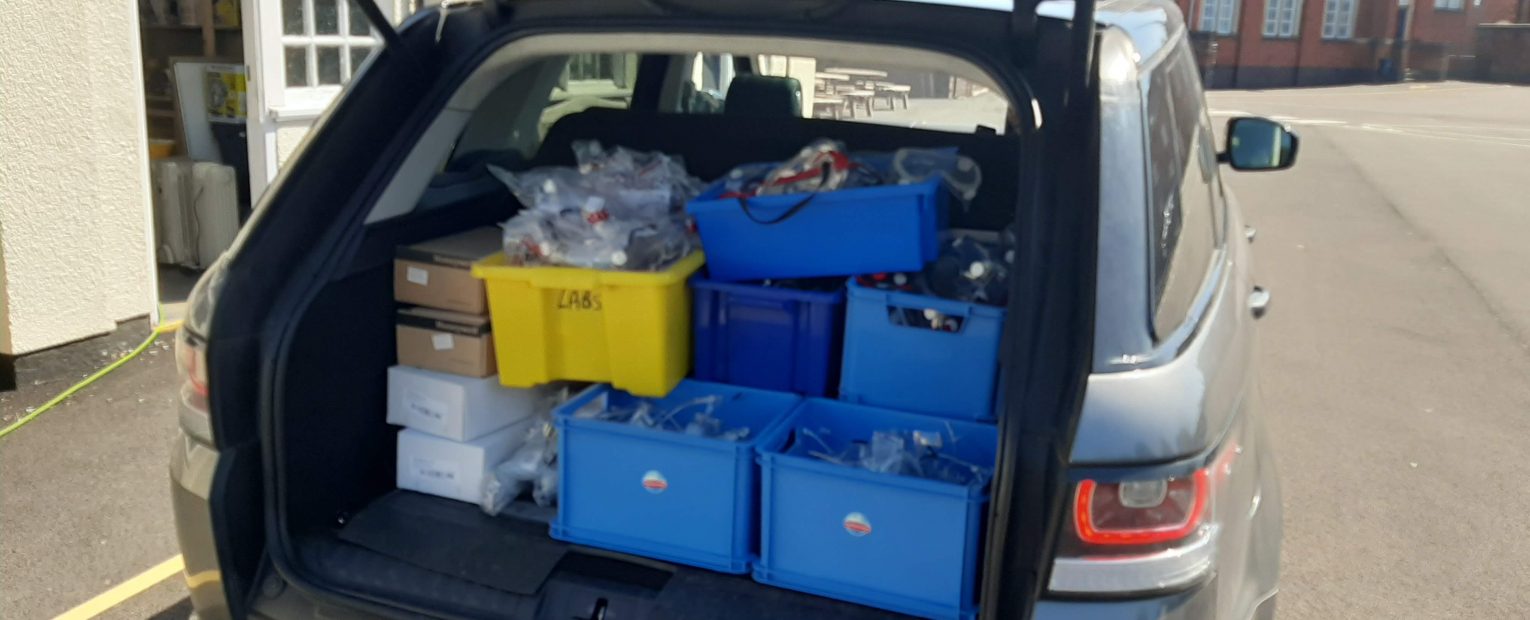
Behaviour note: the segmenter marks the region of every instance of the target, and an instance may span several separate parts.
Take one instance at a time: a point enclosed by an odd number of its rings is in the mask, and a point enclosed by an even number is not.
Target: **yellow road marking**
[[[183,556],[177,555],[55,617],[54,620],[88,620],[126,601],[172,576],[184,570]]]
[[[204,585],[221,580],[221,572],[217,570],[207,570],[185,576],[186,585],[188,590],[196,590]]]

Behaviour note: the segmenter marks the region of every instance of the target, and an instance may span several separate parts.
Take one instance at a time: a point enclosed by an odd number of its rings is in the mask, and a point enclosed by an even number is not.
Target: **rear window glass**
[[[1003,97],[981,84],[949,73],[904,67],[894,64],[877,64],[821,58],[785,56],[760,56],[756,67],[761,74],[796,77],[802,85],[805,113],[813,117],[970,133],[982,126],[1003,133],[1009,106]]]
[[[781,54],[696,52],[669,53],[595,52],[540,57],[524,63],[476,112],[472,131],[456,153],[515,151],[525,158],[533,157],[554,127],[563,119],[593,109],[630,109],[649,112],[707,115],[783,115],[964,133],[1005,133],[1012,116],[1006,99],[981,81],[937,68],[928,52],[911,52],[907,62],[899,63],[896,56],[873,63],[861,58],[840,59]],[[783,105],[791,99],[771,90],[784,85],[798,94],[789,111]],[[761,90],[759,78],[779,78]],[[753,88],[738,87],[740,77],[747,77]]]
[[[690,60],[676,112],[718,114],[725,111],[734,77],[746,73],[795,79],[801,90],[803,116],[807,117],[971,133],[981,126],[1003,133],[1009,108],[1005,99],[977,82],[944,72],[908,68],[893,64],[876,64],[799,56],[773,55],[695,54]]]
[[[627,109],[630,105],[637,71],[637,54],[579,54],[568,57],[561,75],[549,94],[547,103],[539,120],[540,135],[544,136],[553,123],[565,116],[593,108]]]

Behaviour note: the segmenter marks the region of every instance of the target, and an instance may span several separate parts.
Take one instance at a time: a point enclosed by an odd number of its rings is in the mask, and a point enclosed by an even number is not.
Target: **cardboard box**
[[[412,429],[403,429],[398,433],[396,481],[398,488],[474,503],[480,502],[483,484],[493,468],[503,461],[524,442],[527,430],[537,419],[529,418],[468,442],[457,442]]]
[[[474,378],[404,366],[395,366],[388,369],[388,401],[387,422],[456,441],[472,440],[539,413],[550,412],[554,393],[559,387],[551,384],[530,388],[513,388],[501,386],[497,376]]]
[[[428,308],[412,307],[398,310],[396,333],[398,364],[470,377],[486,377],[496,374],[493,340],[488,317],[469,315]]]
[[[502,250],[502,233],[498,227],[484,227],[407,246],[400,246],[396,251],[394,282],[395,300],[402,302],[469,314],[486,314],[487,308],[484,284],[470,274],[470,266],[474,262]]]

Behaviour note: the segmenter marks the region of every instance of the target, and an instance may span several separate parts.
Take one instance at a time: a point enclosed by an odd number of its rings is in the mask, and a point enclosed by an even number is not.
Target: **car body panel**
[[[406,157],[399,149],[420,131],[433,97],[445,101],[441,86],[407,82],[421,76],[394,61],[383,78],[371,78],[357,90],[388,89],[397,109],[371,110],[344,96],[315,128],[302,150],[269,190],[263,202],[286,202],[277,212],[259,209],[225,266],[232,281],[208,351],[214,385],[240,387],[212,395],[219,412],[238,413],[214,419],[216,447],[182,433],[171,466],[175,513],[194,603],[200,617],[345,617],[383,611],[378,601],[308,578],[281,526],[251,514],[282,514],[274,490],[281,481],[262,474],[262,464],[276,459],[256,411],[271,412],[273,396],[281,391],[280,371],[265,362],[280,358],[290,334],[282,321],[312,299],[311,287],[329,265],[354,251],[355,237],[334,233],[337,218],[351,218],[342,225],[359,225],[377,196],[351,188],[380,186]],[[1182,350],[1144,365],[1090,375],[1070,460],[1094,466],[1129,466],[1204,455],[1232,428],[1262,434],[1262,425],[1237,426],[1236,421],[1251,419],[1252,401],[1244,397],[1252,352],[1245,246],[1235,205],[1229,205],[1227,246],[1216,296],[1207,299],[1207,327],[1190,333]],[[1249,442],[1257,466],[1241,469],[1235,489],[1217,501],[1247,511],[1246,524],[1226,528],[1219,543],[1219,573],[1195,587],[1168,595],[1129,600],[1040,599],[1033,617],[1125,617],[1202,618],[1254,609],[1272,595],[1279,553],[1279,493],[1263,438]],[[1132,63],[1172,48],[1182,25],[1167,0],[1101,2],[1096,21],[1128,36],[1137,54]],[[1113,281],[1129,278],[1146,258],[1127,243],[1107,247],[1102,234],[1100,253],[1117,252]],[[412,17],[400,33],[405,43],[430,48],[423,40],[435,32],[434,14]],[[1117,233],[1130,235],[1134,225],[1113,210],[1135,208],[1125,202],[1102,208],[1099,224],[1115,223]],[[1145,297],[1140,312],[1121,313],[1121,334],[1148,330]],[[1071,2],[1046,2],[1045,16],[1071,15]],[[1128,348],[1115,339],[1114,356],[1146,352],[1140,337]],[[936,4],[996,10],[998,3],[958,0]],[[362,143],[378,160],[357,164],[352,143]],[[491,29],[497,25],[460,20],[446,29]],[[886,36],[893,31],[874,30],[857,36]],[[556,9],[545,2],[530,12]],[[409,54],[408,50],[388,50],[384,54]]]

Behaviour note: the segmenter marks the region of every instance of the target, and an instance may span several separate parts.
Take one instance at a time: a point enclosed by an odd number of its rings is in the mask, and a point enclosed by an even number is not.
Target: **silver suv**
[[[1002,352],[998,455],[972,598],[961,618],[1268,618],[1274,615],[1281,533],[1279,488],[1254,382],[1255,322],[1270,300],[1250,279],[1252,234],[1220,170],[1278,170],[1293,163],[1298,140],[1274,121],[1234,118],[1219,149],[1179,10],[1167,0],[1108,0],[1102,3],[860,0],[464,0],[421,11],[395,29],[368,0],[358,2],[384,40],[264,196],[237,244],[198,283],[176,348],[184,379],[180,434],[170,467],[177,523],[193,603],[200,617],[835,618],[884,617],[887,612],[689,567],[564,545],[524,520],[483,516],[474,506],[422,496],[401,499],[393,483],[394,429],[384,421],[385,369],[394,362],[391,260],[396,246],[506,219],[519,207],[485,168],[571,164],[570,143],[581,138],[682,155],[695,175],[713,179],[739,163],[779,160],[814,138],[831,137],[863,149],[953,145],[982,165],[983,188],[951,225],[1018,233]],[[809,62],[878,68],[902,89],[849,89],[782,113],[781,97],[730,97],[727,79],[750,74],[788,76],[794,84],[841,79]]]

